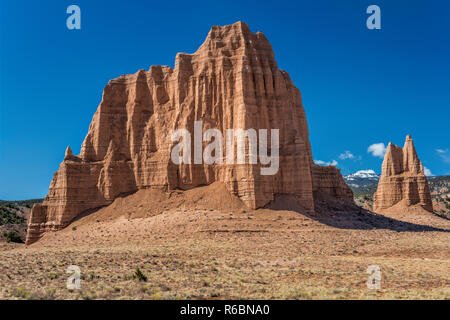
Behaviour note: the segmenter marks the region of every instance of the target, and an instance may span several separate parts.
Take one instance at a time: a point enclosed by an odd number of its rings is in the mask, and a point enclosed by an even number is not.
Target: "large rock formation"
[[[433,210],[431,198],[427,179],[425,175],[423,166],[417,155],[411,136],[407,135],[403,149],[389,142],[382,166],[382,174],[374,198],[373,211],[380,212],[397,204],[401,206],[400,210],[407,210],[408,206],[418,205],[422,206],[425,210],[431,211]]]
[[[110,81],[104,89],[102,100],[93,118],[79,155],[74,157],[69,147],[64,160],[54,176],[47,197],[41,205],[35,205],[32,211],[26,243],[31,243],[39,239],[44,232],[59,229],[67,225],[82,212],[110,204],[117,197],[131,193],[143,188],[188,189],[221,181],[231,193],[238,196],[249,208],[259,208],[271,202],[277,194],[296,194],[305,210],[314,211],[313,192],[323,192],[346,199],[352,199],[352,192],[344,182],[338,170],[333,167],[322,168],[313,164],[307,123],[299,92],[286,72],[278,69],[270,43],[262,33],[252,33],[246,23],[239,22],[223,27],[213,26],[205,41],[194,54],[179,53],[176,57],[174,69],[167,66],[151,66],[149,71],[139,70],[136,74],[123,76]],[[171,149],[176,144],[169,139],[173,131],[182,128],[194,133],[194,121],[203,121],[203,132],[210,128],[216,128],[225,134],[225,129],[279,129],[279,169],[276,175],[260,175],[260,164],[194,164],[175,164],[170,160]]]

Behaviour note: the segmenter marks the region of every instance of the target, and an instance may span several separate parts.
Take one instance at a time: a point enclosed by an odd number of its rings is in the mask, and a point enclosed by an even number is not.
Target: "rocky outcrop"
[[[351,189],[345,182],[341,174],[339,169],[334,166],[322,166],[314,164],[312,165],[313,185],[313,193],[321,193],[335,198],[344,200],[353,199],[353,193]]]
[[[152,66],[149,71],[139,70],[136,74],[123,76],[110,81],[104,89],[102,100],[93,118],[79,155],[74,157],[69,147],[63,162],[53,178],[48,195],[43,203],[33,208],[29,225],[27,244],[36,241],[45,231],[61,229],[84,211],[110,204],[115,198],[144,188],[177,189],[188,189],[221,181],[231,193],[237,196],[250,208],[259,208],[272,201],[277,194],[293,194],[300,195],[302,207],[310,211],[314,210],[313,191],[322,191],[351,199],[351,190],[342,180],[340,173],[330,168],[320,169],[313,164],[308,128],[300,93],[286,72],[278,69],[270,43],[261,32],[252,33],[246,23],[238,22],[224,27],[213,26],[205,41],[194,54],[179,53],[176,57],[174,69],[167,66]],[[181,128],[188,130],[194,136],[194,121],[203,121],[202,133],[211,128],[217,129],[224,134],[227,129],[279,129],[279,171],[273,175],[260,175],[261,164],[226,164],[208,165],[204,163],[176,164],[170,160],[171,150],[175,143],[170,140],[172,132]]]
[[[427,179],[425,175],[423,166],[417,155],[411,136],[407,135],[403,149],[389,142],[382,166],[382,173],[374,198],[373,210],[376,212],[381,212],[399,203],[405,211],[409,206],[418,205],[429,211],[433,210],[431,198]]]

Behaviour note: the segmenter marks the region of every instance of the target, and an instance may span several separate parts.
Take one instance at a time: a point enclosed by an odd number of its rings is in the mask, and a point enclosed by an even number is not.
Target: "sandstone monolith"
[[[271,45],[262,32],[253,33],[245,23],[238,22],[232,25],[212,27],[205,41],[194,54],[180,53],[176,55],[174,68],[167,66],[151,66],[148,71],[140,70],[135,75],[126,75],[110,81],[104,89],[102,100],[95,114],[78,156],[72,156],[69,148],[64,160],[55,174],[44,202],[33,207],[28,229],[27,244],[37,241],[44,232],[63,228],[84,211],[108,205],[116,198],[144,188],[177,189],[189,189],[219,181],[225,185],[228,191],[237,196],[250,208],[259,208],[271,202],[277,194],[299,194],[301,205],[307,211],[314,211],[314,200],[313,193],[322,192],[352,201],[352,193],[336,168],[320,168],[313,163],[307,123],[300,92],[293,84],[287,72],[278,68]],[[203,132],[211,128],[217,129],[224,133],[228,129],[279,129],[279,171],[274,175],[260,175],[261,164],[198,164],[174,164],[170,158],[171,150],[175,143],[169,140],[173,131],[182,128],[194,133],[194,121],[203,121]]]
[[[423,165],[419,159],[415,148],[411,136],[407,135],[403,149],[389,142],[382,166],[382,173],[374,198],[373,210],[376,212],[381,212],[397,204],[400,204],[399,210],[407,210],[409,206],[419,205],[429,212],[433,210],[431,198],[427,179],[425,175]]]

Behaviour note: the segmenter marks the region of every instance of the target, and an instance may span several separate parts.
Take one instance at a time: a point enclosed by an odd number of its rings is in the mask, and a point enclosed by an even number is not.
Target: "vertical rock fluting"
[[[342,181],[340,173],[327,169],[317,171],[313,163],[308,128],[299,90],[295,87],[287,73],[278,69],[270,43],[261,32],[252,33],[246,23],[238,22],[232,25],[212,27],[205,41],[194,54],[179,53],[176,57],[174,70],[167,66],[152,66],[149,71],[140,70],[136,74],[123,76],[109,82],[104,89],[102,100],[93,118],[79,155],[73,156],[69,147],[65,158],[53,178],[48,195],[42,204],[33,206],[26,243],[31,243],[39,239],[44,232],[62,228],[84,211],[110,204],[117,197],[143,188],[186,189],[221,181],[250,208],[259,208],[273,200],[276,194],[292,194],[301,195],[301,205],[307,210],[314,211],[313,191],[321,191],[352,198],[350,189]],[[225,135],[226,129],[270,129],[279,129],[279,171],[274,175],[260,175],[260,164],[236,164],[203,164],[173,164],[170,156],[172,147],[177,143],[170,141],[171,134],[177,129],[188,129],[194,141],[194,121],[203,121],[202,133],[211,128],[217,129]],[[313,190],[313,175],[321,177]],[[337,181],[332,186],[326,185],[328,181]]]
[[[427,179],[425,175],[423,166],[417,155],[411,136],[407,135],[403,149],[389,142],[382,166],[382,173],[374,198],[373,210],[376,212],[381,212],[399,203],[404,207],[402,209],[407,210],[408,206],[418,205],[422,206],[425,210],[432,212],[433,208]]]

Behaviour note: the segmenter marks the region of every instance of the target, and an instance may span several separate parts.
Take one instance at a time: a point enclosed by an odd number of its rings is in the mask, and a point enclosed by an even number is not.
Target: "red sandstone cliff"
[[[267,204],[278,194],[293,194],[300,195],[302,207],[310,211],[314,210],[313,192],[324,192],[337,197],[352,200],[352,193],[336,168],[315,166],[313,162],[307,123],[299,92],[286,72],[278,69],[270,43],[262,33],[252,33],[246,23],[239,22],[223,27],[213,26],[204,43],[194,54],[179,53],[176,57],[174,69],[167,66],[152,66],[149,71],[140,70],[134,75],[122,76],[109,82],[104,89],[102,100],[93,118],[79,155],[74,157],[69,147],[63,162],[54,176],[47,196],[43,204],[33,206],[27,237],[28,244],[38,240],[44,232],[63,228],[84,211],[110,204],[118,196],[134,192],[141,188],[187,189],[220,181],[249,207],[258,208]],[[260,175],[260,164],[185,164],[175,165],[170,158],[171,148],[176,144],[169,139],[175,129],[184,128],[193,133],[195,120],[203,120],[203,129],[216,128],[225,133],[225,129],[279,129],[279,169],[276,175]]]
[[[425,209],[432,212],[433,210],[431,198],[427,179],[424,173],[423,165],[419,159],[410,135],[407,135],[403,149],[389,142],[382,166],[382,175],[379,181],[377,190],[374,196],[373,211],[380,212],[393,206],[398,203],[402,206],[401,210],[407,210],[408,206],[419,205]]]

